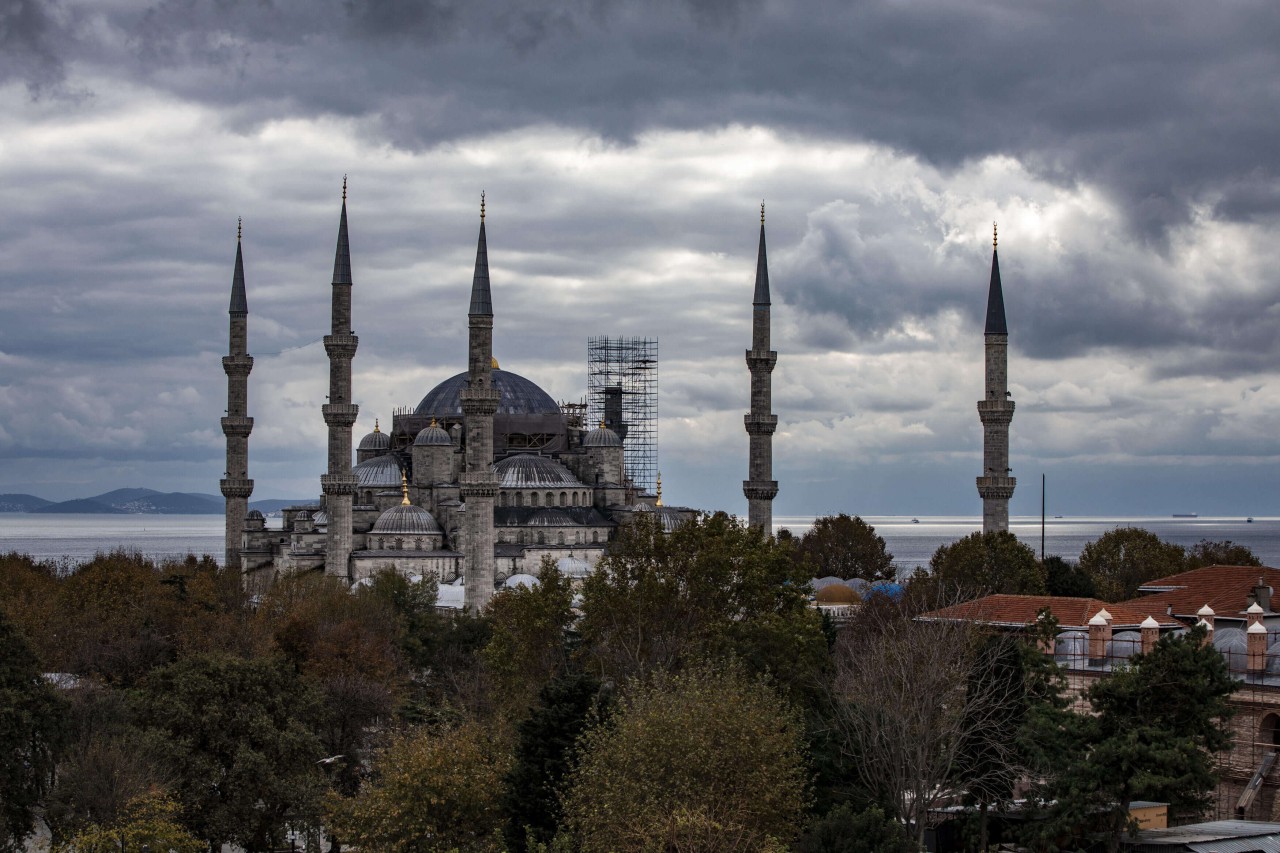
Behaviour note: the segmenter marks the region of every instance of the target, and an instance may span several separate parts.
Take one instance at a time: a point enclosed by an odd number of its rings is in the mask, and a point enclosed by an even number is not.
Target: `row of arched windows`
[[[522,528],[513,532],[499,531],[497,537],[498,543],[531,544],[543,545],[548,544],[564,545],[571,544],[587,544],[588,534],[583,530],[577,530],[570,533],[560,530],[552,534],[542,530],[530,530]],[[598,545],[601,541],[601,532],[597,529],[591,529],[589,537],[590,543]]]
[[[524,492],[516,491],[510,493],[510,498],[507,490],[499,492],[498,505],[502,507],[510,506],[521,507],[526,505],[532,507],[545,506],[549,507],[560,506],[588,506],[588,493],[576,491],[568,492],[563,491],[558,493],[558,502],[556,492],[549,491],[542,493],[535,491]]]

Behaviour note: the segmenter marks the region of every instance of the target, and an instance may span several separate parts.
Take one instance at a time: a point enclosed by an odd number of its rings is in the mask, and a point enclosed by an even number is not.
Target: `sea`
[[[223,515],[120,515],[0,513],[0,553],[21,552],[41,561],[56,561],[71,566],[90,560],[96,553],[124,549],[160,560],[207,554],[220,562],[223,557]],[[1069,517],[1045,519],[1043,534],[1044,553],[1075,560],[1088,542],[1117,527],[1133,526],[1148,529],[1162,539],[1188,547],[1202,540],[1229,540],[1249,547],[1265,565],[1280,567],[1280,517],[1209,517],[1183,518],[1145,517]],[[863,516],[885,540],[901,575],[909,574],[917,567],[927,565],[935,550],[981,528],[981,519],[976,516]],[[1012,517],[1009,529],[1039,554],[1041,550],[1041,518],[1037,517]],[[815,520],[812,516],[775,517],[775,529],[787,528],[801,536]],[[269,525],[279,524],[279,519],[268,519]]]

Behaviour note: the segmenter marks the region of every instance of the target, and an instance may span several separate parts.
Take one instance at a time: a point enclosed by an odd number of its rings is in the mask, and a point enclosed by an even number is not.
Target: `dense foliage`
[[[1007,531],[985,533],[974,533],[936,551],[930,561],[931,577],[937,587],[935,597],[946,598],[958,593],[961,597],[970,598],[993,593],[1020,594],[1044,594],[1046,590],[1044,569],[1039,563],[1033,550]]]
[[[860,517],[842,514],[819,517],[799,540],[800,553],[815,577],[833,576],[843,578],[861,578],[869,581],[894,579],[893,555],[887,550],[885,541]]]

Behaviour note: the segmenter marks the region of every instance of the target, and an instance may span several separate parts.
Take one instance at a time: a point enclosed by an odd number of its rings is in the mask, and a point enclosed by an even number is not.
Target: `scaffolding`
[[[603,422],[623,439],[627,476],[636,486],[649,493],[654,492],[658,470],[657,434],[658,426],[658,338],[590,336],[588,340],[588,405],[591,425]]]

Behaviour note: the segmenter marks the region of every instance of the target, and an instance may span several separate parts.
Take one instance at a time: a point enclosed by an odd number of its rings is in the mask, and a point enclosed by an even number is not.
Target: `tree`
[[[648,684],[632,682],[613,714],[583,735],[578,766],[570,774],[563,802],[566,823],[584,853],[617,850],[758,850],[774,841],[785,842],[795,835],[807,800],[802,726],[795,710],[767,683],[748,676],[740,666],[697,665],[678,674],[656,673]]]
[[[1263,566],[1262,562],[1248,546],[1234,543],[1229,540],[1215,541],[1203,539],[1186,550],[1186,570],[1216,565],[1239,566]]]
[[[666,535],[655,520],[644,514],[622,529],[613,547],[582,584],[582,618],[578,624],[585,660],[600,677],[620,683],[632,676],[677,668],[692,659],[736,655],[754,671],[772,673],[784,687],[806,687],[827,661],[826,646],[818,614],[807,605],[808,574],[788,547],[722,513],[699,516]]]
[[[895,579],[893,555],[887,551],[884,539],[875,533],[875,529],[859,517],[841,513],[835,516],[824,516],[816,519],[813,525],[799,540],[800,555],[809,563],[815,576],[833,576],[843,578],[862,578],[870,581]]]
[[[575,756],[575,744],[589,723],[593,711],[598,711],[601,698],[600,683],[593,675],[583,672],[564,672],[543,686],[531,715],[519,725],[513,765],[504,780],[502,807],[507,819],[504,834],[509,850],[523,853],[531,840],[536,843],[552,843],[561,822],[559,795],[561,783]]]
[[[1215,781],[1212,754],[1226,747],[1231,739],[1226,724],[1231,712],[1228,699],[1237,686],[1219,652],[1204,643],[1204,629],[1198,627],[1183,635],[1164,634],[1150,653],[1135,655],[1126,666],[1093,683],[1086,694],[1094,714],[1069,714],[1045,718],[1040,733],[1051,739],[1068,730],[1074,740],[1058,751],[1075,757],[1055,762],[1037,796],[1049,813],[1043,829],[1062,838],[1101,816],[1108,831],[1109,849],[1117,850],[1121,834],[1130,827],[1129,806],[1135,799],[1169,802],[1171,816],[1190,817],[1204,812]]]
[[[533,587],[502,590],[491,600],[488,613],[492,634],[482,653],[485,668],[492,678],[499,701],[515,717],[524,716],[540,689],[567,665],[566,631],[573,620],[572,603],[573,592],[569,580],[560,573],[552,558],[544,557],[539,575],[539,583]]]
[[[1049,595],[1058,596],[1091,598],[1097,594],[1092,577],[1081,569],[1078,563],[1070,562],[1057,555],[1049,555],[1042,561],[1045,574],[1046,590]]]
[[[501,850],[501,815],[498,802],[502,779],[510,764],[510,756],[481,725],[471,720],[455,728],[435,731],[422,727],[394,737],[373,765],[373,776],[352,800],[333,796],[328,799],[329,827],[334,833],[357,848],[385,853],[431,853],[457,850],[464,853]]]
[[[167,853],[202,853],[209,847],[189,833],[179,822],[180,808],[176,802],[160,792],[153,791],[130,800],[119,820],[107,826],[91,824],[57,847],[58,853],[119,853],[123,851],[155,850]]]
[[[1079,568],[1092,578],[1100,598],[1112,602],[1126,600],[1137,595],[1139,586],[1148,581],[1181,572],[1186,568],[1185,552],[1181,546],[1160,540],[1155,534],[1142,528],[1124,527],[1109,531],[1083,548],[1079,563]]]
[[[23,850],[23,840],[33,828],[35,807],[52,786],[58,751],[64,739],[63,703],[41,674],[34,654],[0,610],[0,851]]]
[[[842,634],[835,652],[836,674],[833,692],[846,749],[873,801],[884,804],[909,828],[917,845],[922,845],[930,809],[941,800],[956,797],[975,781],[981,755],[982,777],[995,776],[1018,760],[1009,736],[1008,708],[1025,690],[1016,678],[978,675],[996,668],[1002,650],[999,644],[987,642],[981,628],[966,621],[917,620],[886,612],[881,623]]]
[[[873,806],[859,813],[846,804],[837,807],[823,817],[815,821],[794,847],[796,853],[914,853],[918,849],[912,842],[901,823],[885,814],[880,808]]]
[[[948,597],[957,591],[965,598],[994,593],[1034,595],[1046,593],[1045,577],[1033,550],[1006,530],[986,533],[976,532],[949,545],[940,546],[930,560],[931,579],[936,586],[935,599],[942,590]]]
[[[296,674],[292,666],[277,659],[246,660],[223,655],[204,655],[187,658],[150,673],[137,700],[137,723],[148,731],[150,743],[172,775],[174,793],[193,832],[213,844],[232,843],[251,851],[266,851],[283,843],[285,822],[316,818],[318,796],[324,781],[317,762],[325,756],[312,729],[321,714],[319,691]]]

